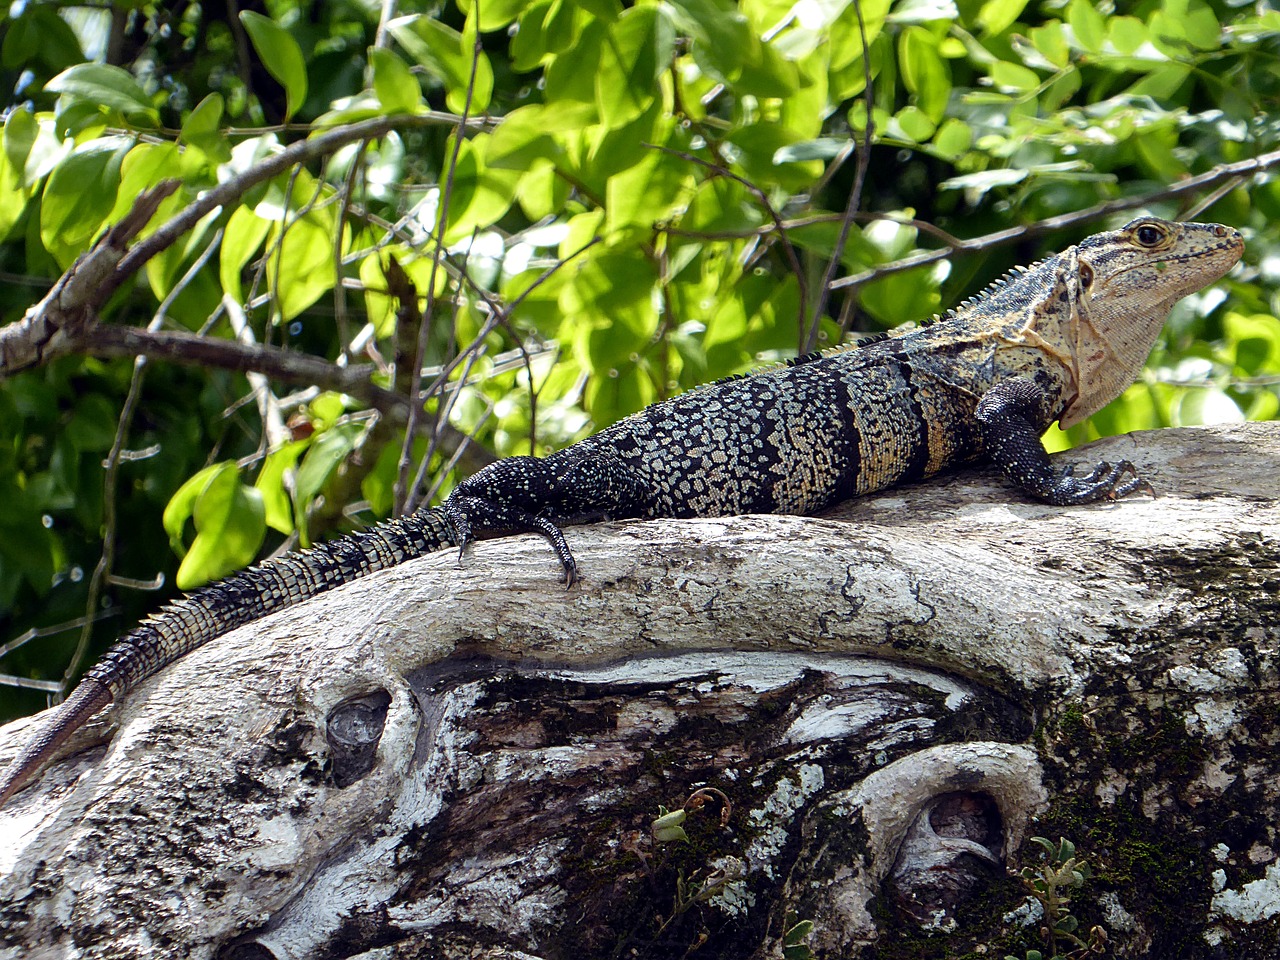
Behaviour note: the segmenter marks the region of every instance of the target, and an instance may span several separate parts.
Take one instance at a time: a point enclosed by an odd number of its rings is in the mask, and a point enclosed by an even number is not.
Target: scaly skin
[[[120,640],[93,669],[0,779],[0,805],[9,800],[88,718],[173,660],[223,633],[354,579],[454,544],[465,550],[476,532],[538,532],[550,539],[571,587],[579,575],[561,526],[604,519],[719,516],[752,513],[804,514],[987,455],[1027,494],[1053,504],[1081,504],[1150,488],[1129,462],[1097,464],[1086,476],[1054,471],[1038,437],[1056,419],[1066,428],[1106,405],[1136,379],[1173,303],[1222,277],[1243,254],[1242,237],[1228,227],[1141,218],[1010,275],[927,327],[834,350],[698,389],[649,408],[545,459],[512,458],[490,465],[458,485],[443,507],[388,522],[365,532],[247,570],[177,602]]]

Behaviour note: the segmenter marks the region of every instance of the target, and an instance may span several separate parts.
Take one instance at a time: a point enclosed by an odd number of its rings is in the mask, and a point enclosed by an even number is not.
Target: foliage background
[[[388,117],[382,129],[264,180],[208,215],[100,306],[102,328],[144,328],[145,366],[89,338],[36,369],[7,370],[0,395],[0,619],[1,720],[40,708],[100,649],[164,599],[280,549],[290,549],[446,495],[456,476],[495,457],[556,449],[651,402],[704,382],[859,334],[927,319],[1005,272],[1141,212],[1224,221],[1246,232],[1246,261],[1225,281],[1177,307],[1140,383],[1086,424],[1048,437],[1051,449],[1144,427],[1275,417],[1280,406],[1279,229],[1280,13],[1242,0],[1165,0],[1107,5],[1017,0],[663,0],[463,0],[457,4],[281,1],[238,4],[16,3],[0,14],[0,81],[8,93],[0,171],[0,323],[15,322],[145,189],[170,177],[181,182],[143,236],[215,185],[237,181],[292,142]],[[1258,158],[1251,171],[1184,191],[1187,179]],[[300,354],[324,361],[313,377],[289,365]],[[255,358],[248,373],[227,350],[236,343]],[[210,349],[196,353],[180,333],[199,333]]]

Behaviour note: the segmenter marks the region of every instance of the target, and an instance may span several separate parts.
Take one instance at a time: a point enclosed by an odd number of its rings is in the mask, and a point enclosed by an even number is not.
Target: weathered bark
[[[984,947],[991,957],[1043,946],[1011,867],[1037,863],[1031,834],[1070,838],[1096,873],[1071,902],[1083,928],[1105,926],[1113,956],[1268,957],[1280,935],[1280,718],[1277,661],[1280,602],[1280,425],[1252,424],[1115,437],[1079,456],[1135,460],[1161,495],[1088,508],[1057,508],[1024,502],[988,469],[856,501],[818,519],[771,517],[600,525],[570,531],[584,582],[566,592],[545,542],[528,537],[482,542],[460,567],[452,551],[406,564],[229,635],[162,673],[88,729],[38,783],[0,812],[0,957],[685,957],[781,957],[785,929],[813,920],[805,945],[819,957],[945,957]],[[687,810],[687,843],[652,829],[661,807]],[[0,756],[11,759],[36,720],[0,730]]]

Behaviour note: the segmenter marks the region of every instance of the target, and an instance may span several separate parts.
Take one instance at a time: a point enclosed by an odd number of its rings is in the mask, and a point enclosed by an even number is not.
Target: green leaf
[[[132,120],[144,119],[155,125],[159,122],[159,115],[144,90],[129,72],[117,66],[97,63],[80,63],[67,69],[50,80],[44,88],[48,91],[63,94],[75,100],[93,105],[95,109],[105,106],[116,110]]]
[[[578,131],[595,122],[595,110],[589,105],[572,101],[568,103],[544,104],[533,104],[517,108],[507,115],[491,133],[485,155],[486,164],[491,167],[524,170],[537,158],[554,158],[563,152],[557,138]]]
[[[608,23],[614,22],[622,11],[622,5],[620,0],[573,0],[573,4],[594,17]]]
[[[655,5],[628,9],[610,28],[601,45],[601,56],[595,72],[595,100],[602,122],[611,127],[621,126],[641,116],[653,101],[658,90],[657,78],[669,67],[674,52],[675,32],[670,22]]]
[[[563,209],[571,191],[571,185],[558,174],[555,165],[547,160],[536,160],[531,163],[528,171],[521,176],[516,188],[516,198],[526,217],[532,222],[555,215]]]
[[[1005,61],[997,61],[991,65],[990,76],[995,86],[1003,92],[1018,94],[1028,93],[1036,89],[1040,84],[1040,78],[1035,72],[1019,64]]]
[[[10,163],[7,156],[0,152],[0,242],[5,241],[16,224],[20,221],[29,199],[27,193],[22,187],[19,173]]]
[[[859,294],[863,307],[883,325],[889,327],[905,322],[922,320],[938,312],[941,306],[940,290],[937,276],[930,267],[922,267],[887,276],[864,286]]]
[[[735,83],[735,89],[759,96],[770,96],[751,89],[744,89],[735,82],[744,77],[749,81],[758,72],[764,55],[760,42],[745,15],[730,0],[672,0],[671,8],[675,25],[692,38],[694,59],[714,78]]]
[[[184,557],[175,578],[180,589],[189,590],[225,576],[253,561],[265,535],[263,504],[259,492],[241,483],[238,469],[233,462],[222,462],[204,469],[187,481],[172,497],[164,512],[163,523],[175,552]],[[197,533],[189,549],[183,546],[183,536],[187,519],[192,519]]]
[[[773,158],[773,164],[780,164],[813,160],[825,160],[833,158],[852,146],[852,140],[845,138],[824,137],[788,144],[775,151]]]
[[[934,122],[922,111],[914,105],[909,105],[901,110],[894,119],[898,127],[905,137],[915,142],[926,142],[934,133],[936,128]]]
[[[930,31],[923,27],[914,26],[904,29],[899,39],[899,63],[905,87],[914,95],[916,104],[935,124],[941,122],[945,114],[951,91],[950,69],[937,51],[938,40]]]
[[[9,162],[16,173],[21,175],[39,131],[34,114],[26,109],[18,108],[10,111],[5,121],[3,139],[4,151]]]
[[[307,510],[334,473],[355,448],[365,429],[362,423],[348,422],[336,426],[315,436],[296,474],[294,492],[294,509],[297,529],[303,546],[310,546],[306,520]]]
[[[743,184],[726,178],[716,178],[704,181],[698,185],[680,223],[683,229],[698,232],[745,231],[758,227],[765,220],[765,214]]]
[[[678,809],[674,811],[665,812],[657,819],[650,824],[655,843],[666,843],[680,841],[688,842],[688,837],[682,825],[687,818],[686,810]]]
[[[962,121],[954,118],[948,118],[936,134],[933,142],[936,149],[944,156],[951,159],[957,159],[968,150],[972,142],[972,131],[969,126]]]
[[[1233,375],[1247,377],[1272,375],[1280,372],[1280,323],[1273,316],[1266,314],[1247,315],[1230,311],[1223,319],[1223,331],[1225,335],[1225,345],[1221,353],[1223,361],[1233,366]]]
[[[1205,3],[1195,2],[1190,4],[1181,19],[1181,25],[1189,42],[1201,51],[1210,51],[1218,49],[1222,45],[1223,29],[1212,9]]]
[[[233,211],[226,225],[219,254],[219,280],[222,288],[236,300],[242,303],[245,299],[242,288],[241,275],[244,266],[259,249],[271,228],[270,222],[259,217],[248,207],[240,206]]]
[[[1067,21],[1078,44],[1086,51],[1093,53],[1099,52],[1106,38],[1106,21],[1091,0],[1071,0],[1067,9]]]
[[[489,169],[485,163],[484,155],[490,136],[482,134],[463,142],[455,170],[445,242],[449,244],[465,240],[475,232],[491,225],[506,213],[515,199],[515,186],[521,176],[517,169]]]
[[[369,56],[373,69],[374,90],[387,113],[413,113],[420,107],[422,98],[419,82],[402,59],[390,50],[375,47],[370,49]]]
[[[1128,16],[1114,16],[1109,19],[1107,33],[1108,39],[1119,53],[1126,56],[1136,53],[1147,41],[1147,29],[1145,24],[1136,17]]]
[[[624,364],[648,345],[657,328],[658,318],[653,295],[658,278],[653,263],[638,250],[628,247],[613,249],[596,247],[585,257],[586,262],[561,292],[560,302],[566,317],[573,321],[566,331],[578,335],[577,352],[584,367],[598,376],[615,375]]]
[[[477,4],[476,0],[458,0],[458,7],[468,17],[472,16],[475,6],[479,5],[479,29],[483,32],[491,32],[505,27],[517,18],[527,5],[527,0],[482,0]]]
[[[267,526],[285,535],[291,535],[295,530],[292,499],[285,483],[285,474],[294,468],[300,455],[312,444],[312,438],[307,438],[289,442],[268,454],[264,461],[254,485],[262,498],[264,510],[264,521]]]
[[[195,502],[207,486],[223,473],[229,471],[235,476],[238,472],[235,464],[230,462],[220,462],[204,468],[188,479],[172,496],[168,502],[162,516],[162,524],[169,537],[171,547],[177,555],[184,556],[187,548],[184,541],[185,525],[192,514]]]
[[[987,0],[980,9],[978,15],[978,21],[986,35],[997,35],[1001,33],[1014,23],[1027,5],[1027,0]]]
[[[950,178],[939,184],[939,189],[963,189],[978,197],[996,187],[1009,186],[1022,182],[1029,176],[1029,171],[1004,168],[994,169]]]
[[[519,15],[518,28],[510,43],[509,52],[514,70],[523,72],[534,70],[542,66],[551,54],[558,52],[560,48],[557,41],[566,31],[576,38],[577,28],[574,5],[557,0],[536,0],[524,5],[526,9]]]
[[[260,60],[270,74],[284,88],[286,95],[286,119],[291,118],[302,106],[306,98],[308,87],[305,61],[298,43],[285,28],[267,16],[251,11],[240,11],[240,19],[247,32]]]
[[[609,178],[606,196],[606,224],[609,230],[619,230],[632,225],[639,225],[649,230],[655,224],[666,220],[688,198],[693,176],[688,164],[681,159],[656,149],[650,149],[640,162]]]
[[[272,229],[273,252],[269,262],[268,273],[276,282],[275,292],[281,319],[286,322],[297,316],[334,288],[336,280],[333,235],[336,228],[330,209],[313,208],[300,218],[289,220],[281,240],[279,224]]]
[[[0,33],[0,64],[16,73],[34,60],[52,72],[85,60],[86,56],[74,31],[63,17],[64,11],[54,4],[24,3],[19,5],[11,4],[7,14],[13,18]]]
[[[1070,61],[1070,46],[1067,40],[1063,26],[1060,21],[1053,21],[1042,26],[1034,27],[1028,32],[1033,46],[1048,62],[1060,68],[1065,67]]]
[[[121,163],[120,182],[115,204],[107,218],[108,222],[114,223],[130,211],[141,193],[167,178],[179,178],[182,174],[182,153],[175,143],[152,143],[142,142],[130,149]],[[143,228],[142,235],[146,236],[165,219],[163,212],[158,211],[147,227]],[[183,199],[181,189],[176,196],[181,203]]]
[[[812,920],[804,920],[796,923],[784,932],[784,945],[789,946],[797,945],[802,943],[812,934],[815,926]]]
[[[780,150],[809,138],[797,136],[793,131],[777,124],[761,122],[740,127],[731,133],[729,139],[741,151],[737,162],[748,180],[762,188],[777,185],[789,190],[803,190],[820,175],[823,167],[821,161],[792,161],[784,163],[775,162]]]
[[[1190,78],[1196,73],[1196,69],[1192,64],[1179,62],[1171,62],[1157,66],[1127,90],[1127,95],[1131,97],[1150,97],[1157,100],[1166,100],[1174,95],[1183,85]]]
[[[394,507],[394,491],[399,469],[400,445],[396,443],[383,445],[374,468],[365,475],[361,481],[361,494],[368,503],[370,511],[377,516],[388,516]],[[424,451],[415,448],[415,457],[420,458]]]
[[[120,182],[120,166],[133,144],[132,138],[110,136],[87,142],[73,151],[51,174],[43,191],[40,215],[40,236],[46,248],[65,269],[87,248],[114,206]]]
[[[493,70],[488,56],[482,52],[475,56],[471,36],[460,33],[431,16],[416,14],[396,18],[388,22],[387,30],[416,62],[444,84],[448,109],[460,114],[467,105],[467,93],[470,86],[474,55],[475,79],[470,105],[470,114],[482,113],[488,109],[493,90]]]
[[[208,95],[192,110],[183,123],[180,136],[184,142],[199,149],[209,157],[219,163],[228,162],[231,158],[230,146],[224,133],[220,128],[224,110],[224,102],[221,94],[215,92]]]

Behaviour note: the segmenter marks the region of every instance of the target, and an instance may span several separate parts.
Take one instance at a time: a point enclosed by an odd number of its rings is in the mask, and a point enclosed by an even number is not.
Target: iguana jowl
[[[458,485],[443,505],[244,571],[166,607],[114,645],[6,771],[0,786],[0,805],[21,788],[77,727],[160,668],[223,633],[364,575],[449,546],[466,547],[477,531],[538,531],[551,541],[571,586],[578,570],[560,527],[568,524],[620,518],[718,516],[752,513],[803,514],[986,455],[1029,495],[1054,504],[1081,504],[1149,488],[1129,462],[1098,464],[1086,477],[1053,470],[1039,438],[1052,421],[1068,427],[1105,406],[1135,380],[1173,303],[1223,276],[1244,252],[1240,233],[1225,226],[1141,218],[1011,274],[927,327],[830,351],[701,388],[659,403],[545,459],[515,457],[492,464]]]

